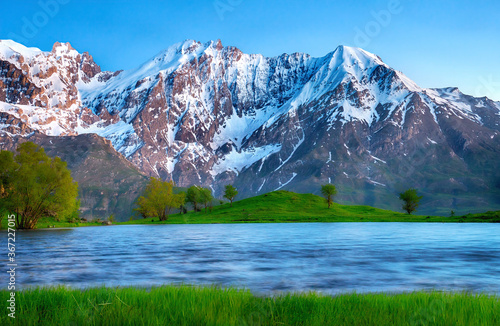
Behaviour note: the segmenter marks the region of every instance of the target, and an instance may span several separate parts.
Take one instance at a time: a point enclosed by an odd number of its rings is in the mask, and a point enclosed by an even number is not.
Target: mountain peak
[[[71,45],[69,42],[64,43],[66,42],[61,43],[56,41],[53,46],[51,52],[55,53],[57,51],[61,48],[65,50],[71,51],[69,50],[75,50]]]
[[[222,43],[220,39],[217,39],[216,44],[216,46],[217,50],[221,50],[223,47]]]
[[[201,42],[194,40],[189,39],[182,42],[180,43],[180,47],[177,48],[178,52],[181,54],[190,54],[196,52],[202,46]]]
[[[202,46],[201,42],[196,41],[191,39],[187,39],[182,42],[176,43],[161,51],[150,60],[146,64],[150,61],[158,62],[162,61],[163,62],[170,62],[173,58],[185,55],[196,53]]]
[[[55,42],[52,48],[51,53],[56,54],[54,55],[59,56],[66,55],[75,56],[79,54],[78,51],[73,48],[69,42],[64,43],[56,42]]]
[[[332,59],[336,61],[339,64],[343,64],[349,66],[358,66],[363,69],[369,68],[375,66],[382,65],[387,66],[382,60],[381,58],[374,54],[359,48],[340,45],[331,53]]]
[[[31,57],[36,55],[42,52],[41,50],[35,47],[27,47],[23,45],[12,40],[0,40],[0,55],[6,58],[8,58],[15,54],[19,54],[25,57]]]
[[[5,58],[9,58],[13,55],[20,55],[26,58],[32,58],[42,53],[49,54],[51,53],[57,56],[66,55],[75,56],[79,54],[71,45],[69,42],[63,43],[55,42],[50,52],[43,51],[38,48],[34,47],[27,47],[23,45],[12,40],[0,40],[0,55]]]

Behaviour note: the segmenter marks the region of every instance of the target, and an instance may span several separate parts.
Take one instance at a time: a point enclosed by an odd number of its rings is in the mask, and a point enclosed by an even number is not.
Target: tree
[[[336,187],[334,185],[330,184],[326,184],[321,186],[321,192],[322,194],[325,198],[328,205],[328,208],[330,208],[332,203],[333,203],[333,198],[337,193]]]
[[[424,197],[422,196],[418,196],[417,191],[418,190],[411,188],[413,189],[409,189],[404,192],[399,194],[399,199],[405,202],[404,203],[402,207],[408,214],[410,214],[416,210],[419,205],[420,200]]]
[[[17,155],[7,151],[0,151],[0,212],[9,212],[16,215],[16,229],[31,229],[35,228],[40,218],[46,216],[59,218],[64,217],[74,217],[79,208],[78,193],[78,184],[73,180],[65,162],[58,157],[51,158],[45,152],[43,148],[31,142],[26,142],[16,147]]]
[[[9,213],[6,206],[2,201],[9,195],[12,190],[12,184],[13,172],[16,166],[14,160],[12,152],[8,151],[1,151],[0,154],[0,228],[3,218]]]
[[[187,202],[191,203],[193,204],[194,212],[199,211],[197,204],[202,202],[201,195],[200,187],[194,185],[190,187],[189,187],[187,191]]]
[[[230,185],[226,185],[225,187],[224,198],[228,198],[226,199],[230,200],[231,206],[232,208],[232,204],[235,197],[237,196],[238,192],[234,186]]]
[[[143,195],[138,198],[136,203],[138,207],[135,209],[144,217],[159,217],[159,221],[166,221],[172,209],[178,208],[185,203],[185,193],[174,194],[173,188],[175,184],[171,181],[162,181],[161,179],[152,177],[145,189]]]
[[[208,188],[201,188],[200,186],[200,193],[201,203],[204,203],[205,213],[207,212],[207,208],[213,199],[212,193],[210,189]]]

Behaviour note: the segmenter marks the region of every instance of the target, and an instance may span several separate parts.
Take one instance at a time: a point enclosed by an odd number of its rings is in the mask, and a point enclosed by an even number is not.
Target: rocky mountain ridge
[[[320,183],[333,182],[340,188],[340,201],[396,209],[398,204],[395,194],[406,187],[418,187],[426,196],[428,212],[433,213],[436,207],[467,211],[485,207],[500,208],[500,140],[500,102],[464,95],[456,88],[422,89],[403,74],[386,65],[379,57],[360,49],[341,46],[321,59],[298,53],[269,58],[255,54],[245,54],[235,47],[223,47],[220,41],[204,43],[186,41],[172,46],[134,70],[104,73],[88,53],[80,54],[68,44],[56,43],[50,53],[26,47],[11,41],[0,41],[0,135],[7,137],[28,137],[34,130],[52,137],[95,133],[111,141],[113,147],[146,174],[174,180],[180,186],[199,184],[212,187],[217,196],[226,183],[235,183],[243,197],[278,189],[318,193]]]

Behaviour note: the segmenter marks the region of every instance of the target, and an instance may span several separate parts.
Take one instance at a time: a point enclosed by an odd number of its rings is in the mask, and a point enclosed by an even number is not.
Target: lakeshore
[[[265,194],[237,201],[232,204],[226,203],[196,212],[190,211],[184,214],[171,214],[166,221],[161,221],[157,218],[147,218],[143,219],[135,216],[131,220],[124,222],[114,222],[113,225],[154,224],[203,224],[226,223],[299,223],[322,222],[396,222],[447,223],[500,223],[500,211],[494,211],[456,216],[411,215],[404,213],[381,209],[369,206],[355,205],[343,205],[334,202],[329,210],[324,198],[311,194],[302,194],[286,191],[276,191]],[[58,221],[53,218],[46,217],[41,219],[37,226],[38,229],[96,226],[103,226],[102,221],[81,221],[74,223],[66,221]],[[2,228],[6,229],[7,223],[5,217],[2,221]]]

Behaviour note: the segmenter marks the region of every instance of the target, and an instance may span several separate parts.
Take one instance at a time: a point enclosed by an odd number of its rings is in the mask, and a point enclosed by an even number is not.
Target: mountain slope
[[[436,213],[436,208],[460,211],[500,209],[500,104],[485,98],[476,98],[462,94],[458,89],[422,89],[403,74],[389,67],[378,57],[363,50],[341,46],[321,59],[298,53],[270,58],[261,55],[245,54],[234,47],[223,47],[220,41],[204,43],[189,41],[173,45],[135,70],[103,73],[88,54],[81,55],[68,44],[55,44],[51,52],[29,49],[9,41],[0,41],[0,59],[5,69],[0,72],[6,95],[0,95],[0,110],[26,122],[29,127],[49,135],[69,135],[94,132],[110,140],[116,150],[147,174],[173,180],[180,186],[199,184],[212,187],[218,196],[226,183],[235,183],[243,197],[283,188],[318,193],[320,183],[333,182],[339,187],[339,198],[342,202],[365,204],[394,209],[399,204],[395,193],[408,187],[418,187],[425,197],[423,213]],[[12,136],[23,133],[6,123],[2,130]]]
[[[14,151],[19,142],[31,141],[42,146],[50,157],[59,156],[62,160],[67,162],[73,178],[79,184],[80,217],[90,220],[99,219],[108,219],[111,214],[118,221],[127,221],[132,215],[135,201],[147,184],[148,178],[140,172],[120,154],[115,151],[110,142],[96,135],[84,135],[61,137],[51,137],[38,133],[34,133],[29,137],[0,137],[0,149]]]

